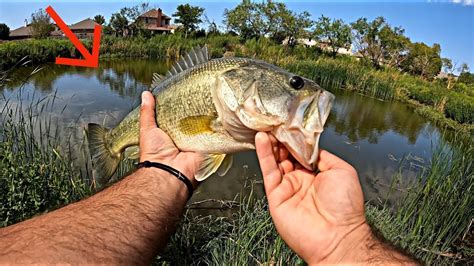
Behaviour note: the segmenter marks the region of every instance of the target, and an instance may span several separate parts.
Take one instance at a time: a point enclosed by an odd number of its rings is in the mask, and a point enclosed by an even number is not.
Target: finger
[[[279,143],[278,146],[279,144],[279,157],[278,157],[280,161],[284,161],[284,160],[288,159],[289,155],[289,151],[288,150],[283,144]]]
[[[280,171],[274,156],[270,138],[267,133],[261,132],[257,132],[255,139],[257,155],[258,157],[264,180],[265,189],[267,196],[280,184],[282,179],[282,175]]]
[[[140,111],[140,129],[146,129],[153,128],[157,127],[156,123],[155,112],[155,101],[154,96],[148,91],[146,91],[142,93],[142,101]]]
[[[294,164],[289,160],[285,160],[280,163],[279,164],[280,169],[283,174],[284,175],[294,170]]]
[[[320,171],[322,172],[327,171],[333,169],[343,169],[352,171],[356,170],[348,163],[341,159],[335,155],[325,150],[320,150],[317,166]]]

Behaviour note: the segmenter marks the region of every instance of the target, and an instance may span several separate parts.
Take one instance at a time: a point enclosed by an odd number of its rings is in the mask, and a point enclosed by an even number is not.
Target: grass
[[[89,181],[79,174],[70,154],[63,154],[61,150],[59,129],[54,125],[54,121],[50,119],[42,119],[38,114],[54,105],[54,95],[51,97],[38,99],[30,105],[24,107],[21,102],[4,100],[0,118],[0,203],[0,228],[29,218],[34,215],[43,213],[80,199],[92,193]],[[0,80],[0,85],[4,81],[6,76]],[[24,95],[18,95],[19,99]]]
[[[292,265],[304,263],[284,242],[278,235],[269,215],[266,200],[255,198],[251,192],[246,196],[237,197],[237,201],[225,204],[219,204],[224,210],[231,207],[237,208],[230,217],[220,217],[216,215],[205,216],[195,215],[193,211],[194,204],[189,205],[184,218],[175,234],[172,238],[164,252],[155,259],[155,264],[188,265],[258,265],[265,264]],[[248,182],[242,189],[253,191],[254,183]]]

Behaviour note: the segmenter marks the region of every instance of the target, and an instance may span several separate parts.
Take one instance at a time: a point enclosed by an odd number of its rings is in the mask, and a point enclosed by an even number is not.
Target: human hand
[[[155,97],[148,91],[142,92],[142,102],[140,112],[140,162],[146,161],[155,162],[159,162],[171,166],[187,176],[196,188],[197,182],[194,177],[202,160],[202,156],[200,154],[193,152],[181,152],[175,145],[169,136],[164,131],[157,127],[155,112]]]
[[[272,136],[266,133],[260,132],[256,135],[256,148],[262,172],[271,215],[277,230],[286,243],[309,264],[342,262],[342,256],[347,255],[347,249],[357,246],[359,241],[365,241],[370,233],[370,229],[366,223],[364,212],[364,199],[356,170],[350,165],[336,156],[324,150],[320,151],[317,167],[321,171],[316,174],[305,169],[290,158],[288,150]]]

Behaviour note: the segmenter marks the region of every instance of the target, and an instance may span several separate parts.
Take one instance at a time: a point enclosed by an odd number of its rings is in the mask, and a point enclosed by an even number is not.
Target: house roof
[[[32,31],[31,26],[23,26],[21,27],[16,29],[10,32],[9,36],[12,37],[28,36],[32,36]]]
[[[89,18],[87,18],[68,27],[72,30],[83,30],[88,29],[92,30],[94,29],[96,25],[100,25],[93,20]]]
[[[139,16],[140,17],[157,18],[158,14],[158,9],[152,9]],[[162,12],[162,18],[165,19],[170,19],[172,18],[166,15]]]

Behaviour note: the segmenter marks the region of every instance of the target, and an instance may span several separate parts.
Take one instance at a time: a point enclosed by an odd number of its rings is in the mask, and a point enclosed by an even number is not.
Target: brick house
[[[170,24],[171,18],[162,12],[160,8],[156,9],[153,9],[139,16],[137,19],[142,24],[144,28],[149,30],[155,33],[162,34],[173,33],[175,28],[176,27]]]
[[[88,18],[69,26],[71,30],[78,38],[83,39],[92,39],[93,37],[94,30],[95,26],[100,24],[96,23],[93,19]]]

